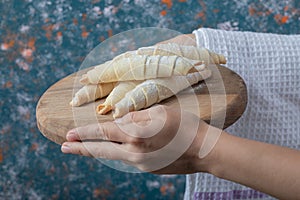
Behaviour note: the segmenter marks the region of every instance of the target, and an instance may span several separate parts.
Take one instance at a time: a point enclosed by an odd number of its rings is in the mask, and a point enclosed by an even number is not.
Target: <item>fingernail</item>
[[[71,151],[71,149],[68,145],[64,144],[61,146],[61,151],[64,153],[70,153]]]
[[[77,136],[75,132],[73,131],[71,131],[67,133],[66,138],[68,141],[77,140]]]

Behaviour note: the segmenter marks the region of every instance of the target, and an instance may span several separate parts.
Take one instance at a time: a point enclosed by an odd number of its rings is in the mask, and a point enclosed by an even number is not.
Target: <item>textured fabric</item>
[[[198,46],[203,46],[218,53],[224,54],[227,59],[227,67],[235,71],[245,80],[248,90],[248,104],[244,115],[233,125],[226,130],[234,135],[259,141],[300,149],[300,42],[300,35],[282,35],[262,33],[226,31],[209,29],[203,28],[195,31]],[[244,186],[235,183],[220,179],[208,174],[200,173],[187,176],[185,199],[274,199],[266,194],[260,193]]]

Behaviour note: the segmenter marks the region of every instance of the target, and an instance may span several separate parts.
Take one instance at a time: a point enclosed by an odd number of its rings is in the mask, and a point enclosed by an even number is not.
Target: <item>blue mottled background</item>
[[[102,41],[113,35],[130,29],[142,27],[163,27],[187,33],[199,27],[210,27],[222,29],[296,34],[300,34],[300,0],[279,1],[275,0],[264,1],[260,0],[226,0],[222,1],[212,0],[156,0],[152,1],[140,0],[88,0],[69,1],[65,0],[0,0],[0,107],[1,111],[0,120],[0,199],[149,199],[178,199],[183,197],[185,182],[185,176],[157,176],[149,174],[132,174],[120,172],[109,168],[95,160],[83,157],[62,154],[59,146],[49,141],[42,136],[36,127],[35,114],[35,109],[38,99],[49,86],[63,77],[78,70],[83,59],[90,51]]]

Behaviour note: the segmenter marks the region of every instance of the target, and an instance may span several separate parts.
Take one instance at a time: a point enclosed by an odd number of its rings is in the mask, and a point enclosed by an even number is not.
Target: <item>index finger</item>
[[[103,122],[105,123],[101,123],[93,124],[76,128],[69,131],[66,136],[67,141],[73,141],[92,140],[104,140],[118,142],[122,143],[127,142],[129,141],[130,137],[123,132],[122,131],[114,122]]]

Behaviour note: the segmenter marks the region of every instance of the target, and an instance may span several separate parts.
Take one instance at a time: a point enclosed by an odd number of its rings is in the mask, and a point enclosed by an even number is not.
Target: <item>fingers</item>
[[[66,142],[62,144],[61,151],[64,153],[75,154],[92,157],[97,158],[101,158],[113,160],[124,160],[128,159],[129,156],[127,151],[123,150],[120,144],[115,143],[111,142],[104,141],[100,142]]]
[[[126,115],[122,118],[118,119],[114,122],[109,122],[94,124],[76,128],[69,131],[66,136],[67,141],[73,141],[96,140],[104,140],[117,142],[124,143],[128,142],[132,142],[133,137],[139,137],[140,133],[147,131],[145,129],[148,122],[151,121],[151,118],[154,118],[155,111],[158,108],[153,108],[141,111],[133,112]]]
[[[151,119],[149,114],[149,110],[147,108],[146,110],[131,112],[125,115],[121,118],[116,119],[115,122],[119,124],[138,123],[141,124],[145,123]]]
[[[103,123],[93,124],[81,127],[76,128],[69,131],[66,136],[67,141],[74,141],[93,140],[105,140],[119,142],[127,142],[129,138],[128,139],[128,135],[124,134],[116,124],[117,123],[111,122],[107,122]]]
[[[116,122],[122,124],[135,123],[143,125],[144,124],[148,122],[146,121],[152,121],[150,120],[156,119],[164,112],[167,107],[168,106],[156,105],[144,110],[139,111],[131,112],[122,117],[115,120]]]
[[[89,141],[87,142],[66,142],[62,144],[61,149],[62,152],[68,154],[74,154],[91,157],[96,158],[101,158],[111,160],[120,160],[129,165],[136,166],[144,166],[141,164],[145,162],[149,159],[149,155],[146,154],[140,151],[140,149],[135,149],[135,151],[131,151],[134,149],[126,144],[120,144],[112,142],[105,141],[99,142],[93,142]]]
[[[195,35],[193,34],[182,34],[184,35],[179,35],[175,37],[168,40],[157,43],[158,44],[177,43],[178,44],[192,46],[197,46],[196,39],[195,40]]]
[[[134,112],[129,113],[122,118],[117,120],[116,121],[116,122],[121,130],[128,135],[137,140],[134,141],[139,141],[139,139],[141,140],[144,138],[148,138],[153,136],[158,133],[163,129],[166,119],[166,110],[165,106],[155,106],[148,109],[140,111]]]
[[[125,143],[137,141],[138,143],[138,138],[145,138],[150,137],[159,132],[163,128],[166,117],[166,106],[155,106],[153,107],[142,111],[132,112],[117,120],[113,122],[109,122],[94,124],[76,128],[69,131],[66,136],[67,141],[76,141],[97,140],[101,140],[112,141],[121,143]]]

